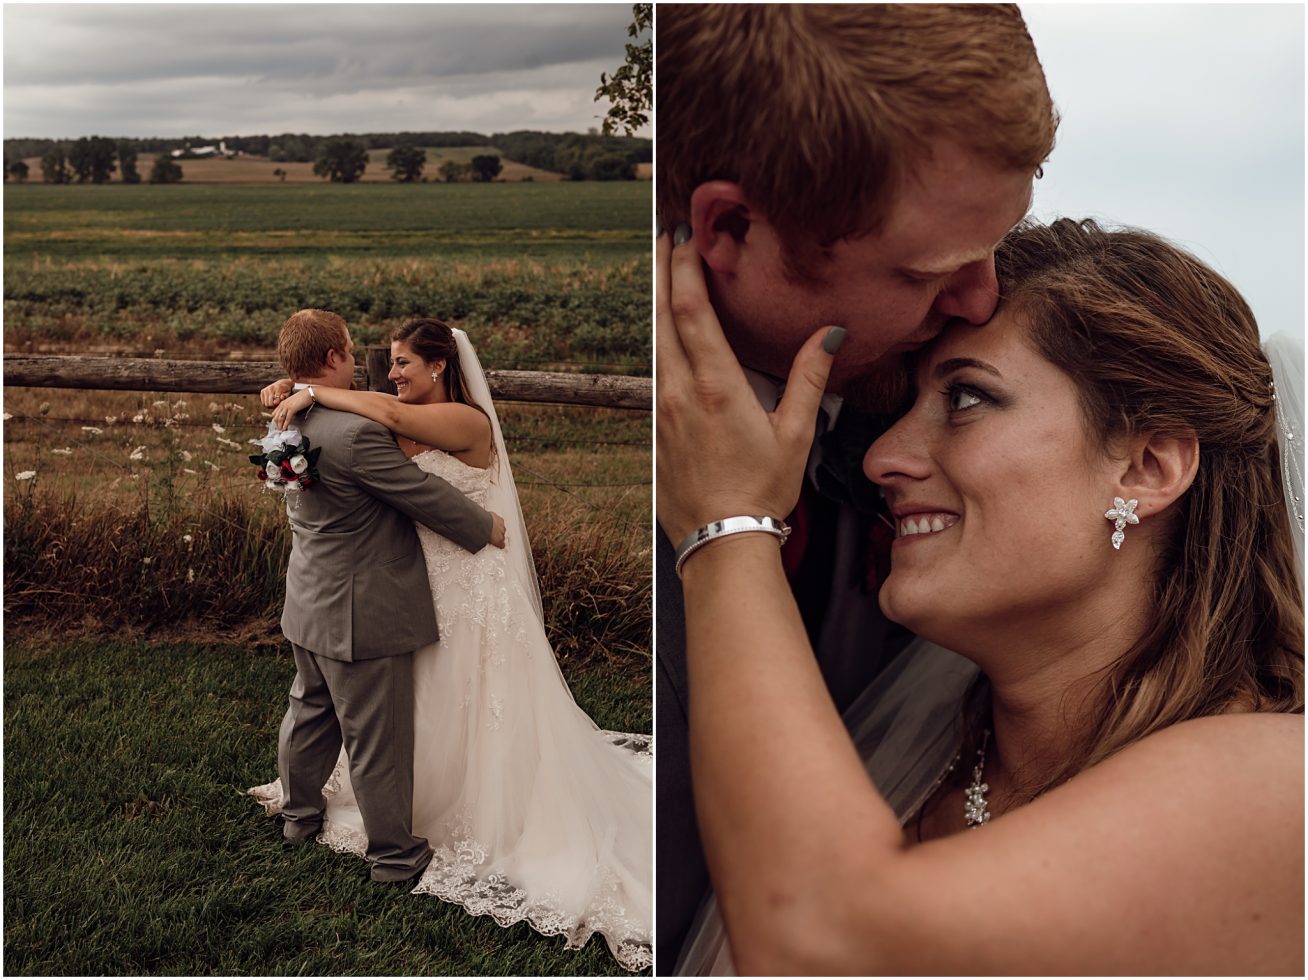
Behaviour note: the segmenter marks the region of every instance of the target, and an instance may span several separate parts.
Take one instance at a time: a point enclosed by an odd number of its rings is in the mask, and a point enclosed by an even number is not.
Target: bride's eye
[[[948,409],[950,413],[966,411],[988,400],[987,396],[973,388],[959,384],[949,384],[942,392],[946,399]]]

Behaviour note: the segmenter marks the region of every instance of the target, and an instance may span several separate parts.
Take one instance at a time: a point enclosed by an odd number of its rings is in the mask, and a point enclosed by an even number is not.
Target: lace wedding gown
[[[418,524],[441,635],[440,643],[417,650],[413,660],[415,719],[414,834],[428,840],[435,854],[413,891],[460,904],[471,913],[491,915],[502,927],[524,922],[547,936],[565,935],[568,948],[579,948],[598,931],[624,969],[635,971],[652,965],[652,761],[648,736],[601,731],[571,698],[535,609],[520,580],[507,571],[506,552],[489,546],[474,555]],[[323,792],[328,804],[320,840],[338,851],[364,855],[367,843],[343,754]],[[495,468],[476,469],[437,449],[412,457],[416,465],[443,478],[482,505]],[[250,790],[271,814],[280,811],[281,787],[279,781]]]

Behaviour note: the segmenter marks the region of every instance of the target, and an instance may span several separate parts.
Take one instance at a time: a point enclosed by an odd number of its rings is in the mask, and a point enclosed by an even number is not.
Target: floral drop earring
[[[1115,497],[1113,508],[1104,513],[1105,518],[1114,521],[1115,528],[1111,538],[1113,548],[1119,551],[1124,539],[1124,530],[1127,524],[1139,525],[1140,519],[1134,512],[1139,500],[1133,498],[1125,501],[1120,497]]]

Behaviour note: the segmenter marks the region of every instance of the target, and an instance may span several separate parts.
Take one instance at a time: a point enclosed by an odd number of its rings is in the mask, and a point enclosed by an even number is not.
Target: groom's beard
[[[916,356],[895,355],[875,362],[846,382],[843,393],[846,402],[866,414],[899,416],[905,412],[912,394],[912,383]]]
[[[908,409],[917,354],[897,354],[887,356],[869,364],[846,380],[838,392],[827,391],[843,397],[845,401],[864,413],[900,416]],[[709,281],[710,299],[734,355],[742,367],[784,381],[787,371],[776,372],[768,367],[753,363],[749,357],[743,355],[731,338],[748,334],[735,326],[728,309],[714,301],[712,280]]]

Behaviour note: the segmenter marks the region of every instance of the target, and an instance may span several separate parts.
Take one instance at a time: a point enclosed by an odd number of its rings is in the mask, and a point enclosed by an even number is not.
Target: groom
[[[803,341],[824,324],[845,326],[848,338],[835,361],[800,506],[785,518],[795,531],[781,554],[822,671],[838,709],[843,710],[907,640],[878,611],[877,588],[889,543],[869,512],[877,494],[859,470],[862,453],[881,430],[904,379],[900,359],[933,338],[951,318],[981,325],[998,302],[992,249],[1029,207],[1033,175],[1052,149],[1056,120],[1040,64],[1020,13],[1011,4],[717,5],[661,5],[657,22],[658,199],[661,223],[677,242],[692,241],[702,258],[715,310],[765,409],[774,408],[791,360]],[[657,567],[658,897],[658,972],[670,974],[708,882],[691,796],[683,606],[672,543],[659,533]]]
[[[321,829],[325,804],[322,792],[344,743],[350,763],[350,776],[366,830],[371,879],[386,882],[418,878],[432,857],[428,842],[412,833],[413,753],[412,651],[439,639],[425,563],[413,522],[419,521],[473,553],[488,544],[504,547],[504,521],[468,500],[460,491],[408,461],[386,429],[360,416],[312,405],[298,420],[299,431],[320,451],[317,483],[287,501],[293,537],[281,626],[292,647],[297,671],[279,736],[278,766],[283,788],[283,835],[290,844],[306,841]],[[342,317],[311,308],[291,315],[278,334],[278,357],[291,379],[301,386],[350,388],[354,372],[353,347]]]

